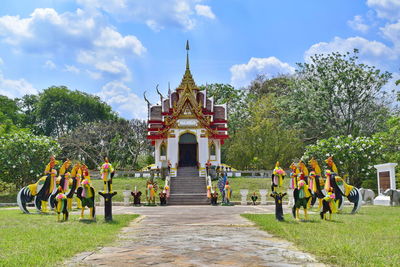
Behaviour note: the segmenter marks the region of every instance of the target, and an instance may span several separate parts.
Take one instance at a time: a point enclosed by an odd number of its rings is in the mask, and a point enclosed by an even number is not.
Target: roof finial
[[[186,69],[189,70],[189,49],[190,49],[189,45],[189,41],[187,40],[186,44],[187,56],[186,65]]]

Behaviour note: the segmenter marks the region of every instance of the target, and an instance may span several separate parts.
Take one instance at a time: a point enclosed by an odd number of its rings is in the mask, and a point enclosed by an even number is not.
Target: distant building
[[[219,165],[221,162],[221,146],[228,137],[227,118],[227,113],[226,104],[222,105],[215,105],[212,97],[208,99],[206,90],[200,90],[195,83],[190,70],[188,53],[189,47],[188,42],[186,48],[187,49],[186,70],[181,82],[174,92],[169,91],[167,100],[161,96],[161,105],[154,105],[149,107],[148,133],[147,137],[155,148],[155,162],[158,167],[166,166],[169,160],[171,164],[171,176],[176,176],[178,167],[194,166],[198,166],[200,176],[205,176],[205,164],[209,159],[213,165]]]

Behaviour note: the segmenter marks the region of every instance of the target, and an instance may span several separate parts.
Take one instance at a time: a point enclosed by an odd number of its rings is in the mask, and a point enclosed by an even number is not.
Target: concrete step
[[[176,194],[171,194],[167,204],[172,205],[206,205],[210,203],[205,193],[201,193],[195,194],[196,193]]]

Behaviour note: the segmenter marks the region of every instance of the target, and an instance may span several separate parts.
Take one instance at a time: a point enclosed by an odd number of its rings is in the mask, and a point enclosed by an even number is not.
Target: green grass
[[[276,222],[274,214],[243,214],[242,216],[256,223],[263,230],[293,242],[301,249],[317,256],[318,260],[333,266],[399,266],[400,262],[400,207],[389,207],[367,206],[362,208],[358,214],[354,215],[348,214],[351,208],[346,208],[344,214],[337,214],[333,215],[333,221],[322,221],[317,214],[310,214],[310,222],[298,222],[292,219],[292,216],[288,214],[285,215],[286,222]]]
[[[106,223],[102,217],[98,216],[97,222],[79,221],[77,215],[72,215],[68,222],[57,222],[56,215],[22,214],[19,210],[9,210],[1,209],[0,214],[0,266],[54,266],[60,263],[79,252],[90,251],[113,241],[116,239],[116,235],[122,227],[127,226],[129,222],[139,215],[113,215],[114,222]]]

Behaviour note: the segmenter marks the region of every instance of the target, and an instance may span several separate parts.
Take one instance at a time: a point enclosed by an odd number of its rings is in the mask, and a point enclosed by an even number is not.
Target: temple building
[[[176,176],[179,167],[197,166],[199,171],[199,176],[205,176],[205,165],[208,160],[214,165],[219,165],[221,162],[221,147],[228,136],[226,104],[222,105],[215,105],[212,97],[207,97],[207,90],[200,90],[193,78],[190,70],[189,59],[189,44],[187,41],[186,48],[187,52],[186,65],[186,69],[180,84],[173,92],[168,91],[168,98],[165,99],[160,92],[161,105],[149,105],[148,134],[147,138],[150,140],[155,149],[155,162],[158,167],[167,166],[169,160],[171,167],[171,177]]]

